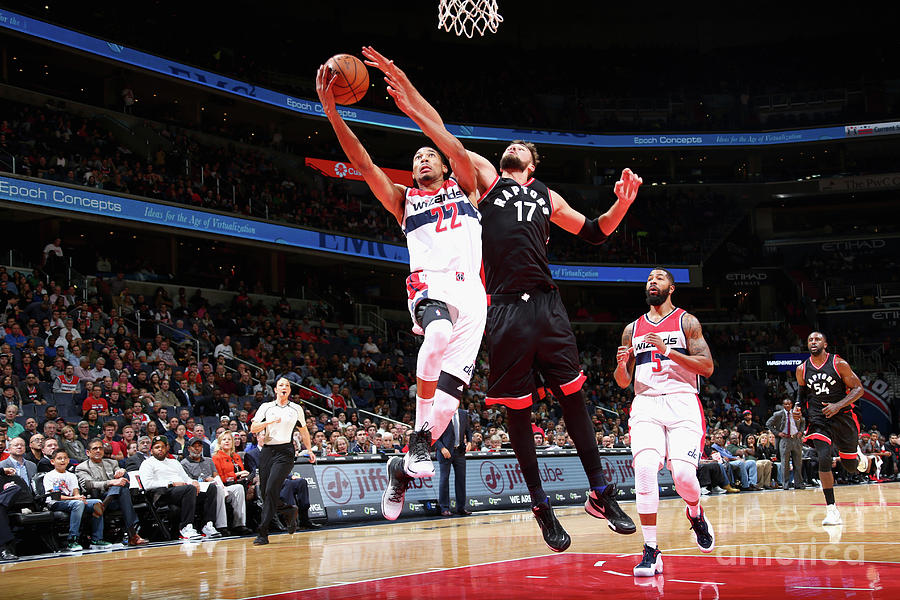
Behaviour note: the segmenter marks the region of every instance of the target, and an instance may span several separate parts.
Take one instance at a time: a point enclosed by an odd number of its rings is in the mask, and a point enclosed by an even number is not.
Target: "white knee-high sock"
[[[417,393],[416,400],[415,431],[419,431],[427,424],[431,425],[433,422],[431,414],[434,401],[434,398],[421,398]]]

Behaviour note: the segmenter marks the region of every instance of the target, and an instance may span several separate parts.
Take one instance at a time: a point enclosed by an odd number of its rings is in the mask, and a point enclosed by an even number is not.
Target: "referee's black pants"
[[[268,445],[263,446],[260,455],[259,475],[260,479],[260,490],[262,495],[263,505],[260,526],[258,531],[260,535],[268,535],[269,527],[276,513],[282,485],[294,464],[294,447],[292,443],[284,443],[286,444]]]

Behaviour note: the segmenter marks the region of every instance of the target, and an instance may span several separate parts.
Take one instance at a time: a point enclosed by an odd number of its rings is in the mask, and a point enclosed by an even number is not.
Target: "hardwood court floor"
[[[665,574],[645,581],[629,575],[643,544],[640,535],[622,536],[612,533],[603,521],[592,518],[579,507],[560,508],[555,512],[574,539],[569,551],[554,555],[544,544],[530,512],[510,512],[409,522],[383,523],[272,536],[269,546],[252,547],[252,538],[237,538],[0,564],[0,581],[7,596],[16,598],[87,599],[261,598],[433,598],[441,595],[454,598],[579,598],[614,588],[621,597],[706,597],[743,598],[791,595],[795,597],[900,598],[900,483],[835,488],[844,526],[823,528],[824,499],[820,490],[778,491],[704,497],[703,505],[716,533],[716,552],[702,556],[693,540],[680,498],[661,501],[658,537],[666,566]],[[625,510],[637,521],[634,503],[624,503]]]

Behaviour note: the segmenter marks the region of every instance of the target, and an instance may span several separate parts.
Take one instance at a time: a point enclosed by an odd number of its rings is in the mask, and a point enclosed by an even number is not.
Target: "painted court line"
[[[727,584],[719,582],[701,581],[686,580],[674,579],[670,579],[667,581],[673,582],[690,583],[702,585],[725,585]]]
[[[722,559],[729,558],[749,560],[752,559],[764,561],[767,560],[785,562],[809,562],[822,561],[831,563],[844,562],[855,564],[881,564],[900,565],[897,561],[869,560],[839,559],[813,557],[769,556],[740,555],[712,554],[672,554],[671,551],[666,553],[666,556],[672,556],[696,558],[707,558]],[[766,546],[771,544],[749,544],[746,546]],[[680,550],[689,550],[692,548],[681,548]],[[878,542],[872,542],[871,545],[878,545]],[[866,541],[859,544],[868,544]],[[821,544],[824,545],[837,545],[835,544]],[[733,547],[741,547],[737,545]],[[720,546],[724,548],[728,546]]]
[[[632,575],[609,570],[605,570],[604,572],[615,575],[625,577],[632,577]]]
[[[268,597],[325,589],[342,585],[370,583],[392,579],[410,577],[436,572],[433,570],[428,570],[411,573],[369,579],[345,583],[337,583],[321,586],[291,590],[287,590],[260,595],[238,598],[231,600],[257,600]],[[436,568],[440,571],[449,571],[496,564],[500,564],[546,557],[551,556],[556,556],[556,554],[545,554],[497,561],[492,561],[481,563],[444,568]]]
[[[856,591],[865,591],[874,592],[875,590],[871,588],[864,588],[834,587],[826,587],[804,586],[791,586],[795,589],[825,590]]]

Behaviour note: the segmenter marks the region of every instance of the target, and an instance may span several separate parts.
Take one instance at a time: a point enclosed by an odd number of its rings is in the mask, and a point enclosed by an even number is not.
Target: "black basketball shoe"
[[[425,429],[427,422],[423,428],[410,434],[409,441],[409,452],[404,456],[403,465],[407,475],[414,478],[428,478],[433,477],[435,472],[434,465],[431,458],[432,435],[430,430]]]
[[[636,577],[650,577],[663,572],[663,564],[660,550],[644,543],[642,559],[640,563],[633,568],[633,575]]]
[[[403,459],[395,456],[389,459],[387,464],[388,484],[383,494],[382,501],[382,513],[385,518],[389,520],[396,520],[399,516],[402,510],[406,491],[411,479],[406,473],[403,466]]]
[[[594,517],[607,520],[609,528],[617,533],[626,535],[636,533],[636,527],[633,521],[619,506],[615,498],[617,489],[615,484],[608,484],[600,491],[596,488],[592,488],[588,495],[585,507],[586,512]]]
[[[549,502],[549,497],[545,500],[532,507],[533,514],[541,529],[544,540],[551,550],[555,552],[561,552],[566,550],[571,544],[571,538],[554,515],[552,507]]]
[[[686,508],[686,514],[696,537],[697,544],[700,550],[705,553],[709,553],[713,551],[715,544],[715,536],[711,525],[706,517],[702,507],[700,507],[700,514],[696,517],[691,517]]]

